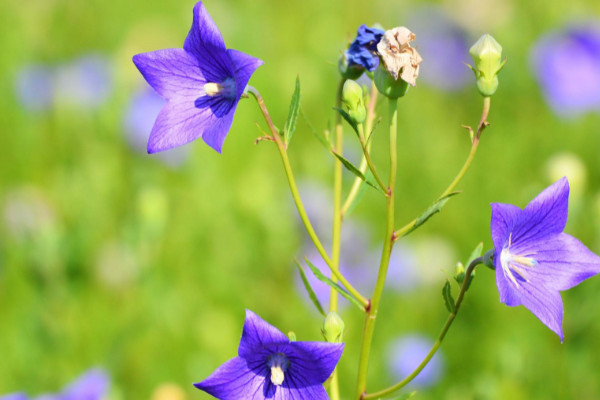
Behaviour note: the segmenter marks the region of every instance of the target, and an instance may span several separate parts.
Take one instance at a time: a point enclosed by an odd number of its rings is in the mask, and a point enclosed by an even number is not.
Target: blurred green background
[[[112,375],[112,399],[203,399],[209,397],[191,387],[236,353],[246,307],[285,332],[294,330],[300,340],[320,340],[320,318],[298,291],[292,258],[301,254],[305,235],[298,223],[277,151],[268,143],[253,145],[259,113],[252,101],[241,102],[221,156],[198,140],[168,160],[146,154],[128,142],[125,120],[132,96],[146,85],[130,59],[136,53],[181,46],[191,23],[193,1],[148,2],[144,1],[9,0],[0,2],[0,208],[0,394],[20,390],[33,394],[56,391],[88,367],[101,366]],[[379,315],[370,368],[369,389],[374,390],[395,382],[388,365],[388,344],[408,332],[435,338],[447,315],[440,294],[447,275],[481,241],[489,249],[490,202],[508,202],[522,206],[561,175],[568,174],[572,184],[568,232],[600,253],[600,113],[585,113],[573,118],[558,117],[546,103],[530,67],[530,48],[546,31],[600,15],[600,2],[563,0],[552,1],[455,0],[433,3],[414,1],[346,1],[206,0],[205,5],[220,29],[227,45],[265,60],[250,82],[261,91],[277,124],[283,125],[296,74],[301,78],[304,111],[317,129],[325,129],[333,114],[337,59],[361,23],[397,26],[426,4],[438,6],[473,40],[488,30],[503,46],[508,62],[500,77],[500,88],[492,100],[491,126],[485,133],[475,162],[459,187],[463,191],[436,217],[406,240],[407,246],[421,249],[417,266],[428,278],[413,290],[386,294]],[[480,270],[461,311],[441,349],[444,363],[439,382],[418,392],[418,399],[600,399],[600,359],[595,355],[600,345],[600,277],[563,294],[565,308],[564,343],[525,309],[500,305],[492,271]],[[460,124],[477,124],[482,100],[470,79],[465,87],[448,92],[422,82],[400,102],[398,226],[418,215],[448,184],[468,154],[469,140]],[[333,160],[311,133],[306,122],[300,122],[289,152],[299,181],[331,187]],[[363,315],[348,306],[341,313],[347,324],[346,349],[340,366],[343,397],[352,398]],[[84,101],[69,94],[81,88],[66,66],[88,53],[104,61],[109,79],[96,84],[98,95]],[[60,93],[45,105],[42,90],[33,98],[34,108],[19,100],[17,78],[32,63],[49,68]],[[370,189],[349,218],[367,226],[364,239],[376,250],[382,237],[384,201]],[[386,135],[377,135],[374,143],[375,159],[385,166]],[[181,389],[165,396],[155,390],[168,382]],[[358,151],[347,131],[348,154]],[[377,108],[385,118],[385,103]]]

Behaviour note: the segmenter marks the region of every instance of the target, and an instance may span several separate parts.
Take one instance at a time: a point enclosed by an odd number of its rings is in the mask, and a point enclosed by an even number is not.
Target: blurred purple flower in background
[[[141,154],[147,155],[146,146],[155,121],[166,102],[167,101],[150,88],[146,87],[134,93],[127,107],[123,121],[123,127],[126,135],[126,139],[133,149],[137,151]],[[155,156],[163,161],[168,165],[172,167],[177,167],[184,163],[189,153],[189,147],[180,147],[168,152],[164,152],[160,153]]]
[[[388,347],[388,364],[393,380],[400,380],[406,378],[423,360],[430,350],[434,343],[432,340],[425,336],[418,334],[407,334],[392,342]],[[409,387],[425,387],[434,385],[439,381],[442,375],[444,367],[443,358],[439,350],[422,371],[409,385]]]
[[[55,91],[57,101],[61,101],[74,106],[86,109],[95,109],[104,104],[112,92],[113,88],[113,75],[110,61],[105,55],[94,53],[83,55],[72,61],[57,68],[55,82]]]
[[[108,393],[110,383],[110,379],[107,373],[103,370],[98,368],[88,370],[77,378],[61,392],[57,394],[45,394],[34,397],[34,400],[103,400]],[[29,398],[23,393],[15,393],[0,397],[0,400],[26,400]]]
[[[470,46],[467,33],[455,22],[451,18],[443,9],[428,5],[414,12],[408,16],[406,25],[416,34],[415,46],[424,60],[419,76],[422,81],[427,84],[443,90],[451,91],[460,89],[471,82],[472,74],[464,63],[470,59],[468,51]]]
[[[564,117],[573,117],[589,111],[600,111],[600,23],[596,21],[551,32],[540,38],[533,47],[531,54],[531,64],[539,84],[546,100],[555,113]]]
[[[39,64],[31,64],[25,66],[19,70],[15,79],[15,88],[17,100],[27,111],[45,111],[52,107],[54,99],[54,72],[51,66]]]

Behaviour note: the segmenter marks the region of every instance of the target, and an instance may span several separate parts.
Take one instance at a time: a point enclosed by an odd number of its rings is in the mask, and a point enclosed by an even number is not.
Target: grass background
[[[199,141],[189,145],[190,156],[177,169],[129,147],[123,131],[123,118],[133,92],[145,84],[130,60],[137,53],[181,45],[190,25],[193,2],[11,0],[0,2],[0,205],[4,208],[0,229],[0,393],[23,390],[33,394],[58,390],[89,366],[102,366],[113,376],[113,399],[146,399],[166,381],[178,385],[189,399],[209,398],[191,387],[236,353],[246,307],[284,331],[294,330],[300,340],[320,340],[320,319],[296,290],[292,260],[306,239],[297,221],[277,152],[270,144],[252,145],[259,133],[253,122],[261,117],[250,100],[241,103],[221,156]],[[465,258],[480,240],[489,249],[490,202],[508,202],[522,206],[557,177],[548,174],[548,163],[555,154],[571,153],[583,168],[572,197],[567,231],[600,252],[600,115],[591,113],[570,120],[557,117],[546,104],[529,66],[530,47],[544,32],[600,15],[600,3],[589,1],[496,1],[456,0],[436,3],[462,22],[473,40],[487,30],[502,44],[508,59],[489,119],[492,125],[485,133],[476,160],[459,188],[465,193],[451,200],[443,211],[408,240],[410,246],[433,237],[444,241],[456,259],[427,258],[428,284],[404,294],[386,294],[380,312],[370,370],[369,388],[377,389],[394,382],[385,361],[387,344],[406,332],[418,332],[435,338],[447,315],[440,294],[448,270]],[[418,399],[600,399],[600,360],[594,355],[600,346],[600,279],[593,279],[562,295],[565,303],[564,344],[524,308],[509,308],[499,303],[492,272],[481,270],[442,349],[445,365],[443,377],[436,385],[419,391]],[[228,45],[265,60],[250,82],[261,91],[277,124],[283,125],[296,74],[301,78],[304,110],[316,127],[322,130],[333,117],[337,58],[360,24],[378,22],[387,27],[402,25],[406,16],[426,3],[415,1],[329,1],[219,0],[205,3]],[[468,138],[459,125],[477,123],[481,100],[473,84],[451,94],[421,83],[400,102],[398,225],[418,215],[450,181],[468,153]],[[47,111],[30,112],[17,101],[14,79],[25,64],[42,63],[57,66],[91,51],[109,58],[114,81],[109,99],[94,111],[58,101]],[[301,121],[289,151],[298,179],[331,186],[332,160]],[[346,349],[340,366],[343,397],[352,398],[363,316],[348,306],[342,314],[347,324]],[[383,200],[369,190],[351,217],[369,226],[367,241],[376,247],[383,232]],[[375,159],[385,166],[385,135],[379,135],[374,142]]]

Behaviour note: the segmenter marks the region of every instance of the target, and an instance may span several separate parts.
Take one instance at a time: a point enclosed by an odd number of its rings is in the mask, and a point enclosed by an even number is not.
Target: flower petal
[[[523,305],[533,313],[538,319],[559,336],[562,343],[563,337],[562,327],[563,311],[562,300],[558,291],[554,290],[550,290],[535,280],[526,281],[522,280],[518,280],[519,288],[503,276],[502,268],[496,268],[496,280],[500,296],[500,301],[509,306],[514,306]]]
[[[64,400],[99,400],[103,398],[107,392],[110,382],[108,375],[102,369],[92,369],[79,377],[77,380],[67,387],[61,398]]]
[[[584,280],[600,272],[600,257],[593,253],[577,239],[564,233],[532,243],[526,247],[522,246],[514,250],[526,257],[533,257],[539,265],[527,269],[527,275],[539,285],[543,285],[549,290],[562,291],[572,288]]]
[[[166,104],[157,117],[148,142],[148,153],[153,153],[165,150],[188,143],[202,136],[209,145],[219,152],[223,141],[231,125],[236,104],[221,97],[202,96],[194,100],[193,97],[182,98],[176,98]]]
[[[291,342],[285,353],[290,361],[290,365],[289,374],[297,380],[305,383],[305,387],[325,382],[333,372],[342,354],[344,348],[344,344],[321,342]]]
[[[492,209],[491,224],[491,234],[494,246],[498,256],[494,258],[499,263],[499,255],[508,239],[515,222],[522,211],[519,207],[510,204],[496,203],[491,204]]]
[[[568,204],[569,186],[567,178],[564,177],[544,190],[527,205],[521,214],[513,232],[512,239],[512,243],[526,242],[532,240],[539,240],[551,235],[561,233],[564,229],[566,224],[568,212]]]
[[[221,400],[245,400],[260,399],[265,381],[265,377],[257,374],[248,368],[245,360],[239,357],[235,357],[222,365],[205,380],[194,384],[195,387]]]
[[[259,66],[264,65],[263,61],[237,50],[230,49],[226,51],[232,62],[234,66],[234,75],[237,91],[237,99],[239,100],[245,89],[251,76]]]
[[[207,80],[199,61],[182,49],[164,49],[151,52],[138,54],[133,57],[133,62],[153,89],[163,97],[167,99],[177,96],[191,96],[200,94]]]
[[[250,357],[258,350],[262,348],[266,345],[286,344],[289,343],[289,338],[280,331],[262,319],[250,310],[246,310],[246,317],[243,329],[242,337],[238,349],[238,355],[241,357]]]
[[[215,71],[217,76],[222,77],[231,76],[232,71],[227,62],[226,49],[222,36],[216,25],[208,13],[201,1],[195,4],[193,12],[193,20],[191,28],[184,42],[183,49],[191,54]],[[217,82],[215,79],[210,81]]]

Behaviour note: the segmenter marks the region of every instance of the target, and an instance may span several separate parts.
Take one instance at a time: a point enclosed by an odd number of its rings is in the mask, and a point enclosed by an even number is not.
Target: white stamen
[[[206,94],[207,95],[212,97],[218,95],[221,91],[223,88],[223,86],[219,84],[210,82],[205,84],[203,89]]]
[[[505,278],[506,277],[518,288],[520,287],[515,276],[515,274],[522,280],[526,282],[528,281],[527,276],[527,269],[535,267],[538,265],[538,261],[531,257],[527,257],[519,255],[514,255],[510,252],[510,248],[512,239],[512,233],[509,235],[508,246],[502,250],[500,257],[500,261]]]
[[[289,361],[286,356],[282,353],[275,353],[268,357],[267,365],[270,369],[271,374],[270,378],[272,383],[277,386],[282,385],[285,377],[285,373],[289,367]]]
[[[280,366],[274,366],[272,367],[271,368],[271,381],[274,385],[279,386],[283,383],[284,379],[284,373]]]

